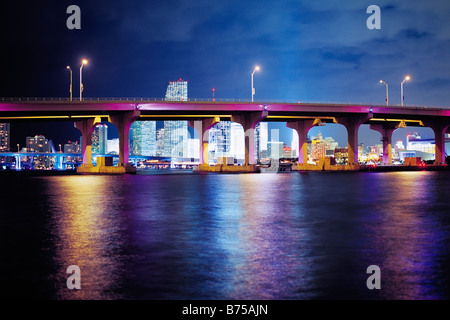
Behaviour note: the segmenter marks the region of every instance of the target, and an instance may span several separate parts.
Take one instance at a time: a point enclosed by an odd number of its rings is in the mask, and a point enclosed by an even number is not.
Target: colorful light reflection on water
[[[2,177],[1,245],[3,296],[13,298],[81,299],[450,299],[449,255],[450,221],[448,210],[450,174],[446,172],[402,172],[396,173],[292,173],[285,174],[197,175],[75,176],[47,177]],[[77,264],[81,269],[82,290],[68,290],[66,286],[66,267]],[[374,264],[380,266],[382,274],[382,290],[368,290],[366,268]],[[25,195],[20,202],[13,188]]]

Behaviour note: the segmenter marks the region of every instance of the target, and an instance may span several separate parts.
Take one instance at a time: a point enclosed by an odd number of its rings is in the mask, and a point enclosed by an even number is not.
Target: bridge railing
[[[101,102],[112,102],[123,103],[127,102],[132,103],[149,103],[153,102],[170,103],[189,102],[212,103],[252,103],[250,99],[222,98],[188,98],[187,100],[175,101],[170,101],[163,98],[150,98],[142,97],[138,98],[126,97],[84,97],[81,102],[79,98],[73,98],[72,102],[84,103]],[[394,104],[389,106],[371,103],[357,102],[320,101],[306,100],[297,100],[289,99],[285,100],[263,99],[259,99],[253,102],[255,104],[299,104],[336,105],[353,105],[395,108],[401,107],[401,104]],[[70,102],[70,99],[66,97],[0,97],[0,102],[8,102],[12,103],[17,102],[40,102],[51,103]],[[438,106],[412,105],[404,105],[403,108],[430,109],[449,109],[450,107]]]

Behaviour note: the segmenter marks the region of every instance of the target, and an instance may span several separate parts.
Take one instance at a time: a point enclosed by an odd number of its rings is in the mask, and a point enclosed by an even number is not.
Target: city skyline
[[[195,98],[212,98],[212,88],[216,99],[224,98],[251,99],[250,76],[256,64],[262,68],[254,74],[255,99],[358,102],[385,104],[385,87],[379,80],[385,81],[389,86],[389,103],[400,105],[400,84],[407,74],[412,78],[404,84],[405,105],[449,106],[449,42],[447,14],[450,10],[450,4],[445,1],[433,1],[425,4],[420,1],[403,2],[396,0],[386,0],[379,3],[381,11],[381,29],[371,30],[367,28],[367,4],[360,2],[345,5],[329,1],[284,1],[277,3],[266,1],[231,2],[215,4],[205,1],[193,3],[174,1],[163,3],[150,3],[138,1],[126,5],[114,1],[78,2],[81,12],[81,30],[69,30],[66,26],[66,4],[58,1],[49,1],[44,4],[30,4],[25,11],[17,4],[7,4],[8,16],[2,19],[0,35],[5,42],[10,44],[3,54],[8,62],[0,75],[3,85],[0,89],[0,97],[42,96],[69,97],[69,75],[66,66],[77,69],[84,58],[90,60],[83,70],[83,97],[163,97],[168,81],[181,78],[190,80],[189,96]],[[37,133],[53,137],[57,144],[74,139],[79,134],[70,123],[42,123],[39,131],[38,124],[12,124],[12,146],[28,135]],[[363,127],[362,138],[364,144],[373,144],[380,139],[379,134]],[[345,140],[341,127],[326,125],[327,132],[341,142]],[[281,124],[270,124],[279,129],[282,137],[290,137],[291,133]],[[75,71],[73,93],[79,91],[78,76]],[[22,49],[22,42],[32,47],[32,51]],[[428,129],[419,129],[422,136],[427,136]],[[47,14],[60,19],[43,19]],[[27,21],[27,24],[18,24],[14,21]]]

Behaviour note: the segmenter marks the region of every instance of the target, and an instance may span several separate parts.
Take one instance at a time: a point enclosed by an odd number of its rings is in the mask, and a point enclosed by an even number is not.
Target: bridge
[[[73,121],[82,134],[84,143],[82,147],[83,163],[80,170],[92,168],[92,151],[91,138],[95,126],[102,121],[107,121],[115,125],[119,132],[119,170],[128,171],[131,166],[129,162],[129,132],[133,121],[152,120],[185,120],[199,133],[200,153],[200,167],[208,164],[208,130],[220,121],[233,121],[242,125],[245,135],[245,166],[251,167],[255,165],[254,150],[254,129],[260,121],[271,121],[286,122],[288,127],[297,131],[299,138],[299,148],[298,165],[307,164],[307,133],[312,127],[330,123],[345,125],[348,133],[348,162],[350,166],[358,164],[358,129],[363,124],[369,124],[370,128],[381,133],[383,144],[383,163],[392,164],[391,148],[393,131],[400,127],[413,126],[431,127],[435,135],[435,165],[445,164],[445,136],[450,126],[450,108],[418,106],[396,106],[334,103],[282,102],[272,102],[268,101],[250,102],[235,100],[211,100],[167,101],[160,99],[86,99],[82,101],[69,101],[64,98],[0,98],[0,122],[31,121]]]

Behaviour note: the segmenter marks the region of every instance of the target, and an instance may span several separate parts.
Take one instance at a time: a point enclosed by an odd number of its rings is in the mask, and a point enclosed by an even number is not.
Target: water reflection
[[[53,217],[51,229],[55,238],[56,254],[54,258],[56,270],[60,270],[55,279],[57,296],[62,299],[118,299],[123,298],[120,286],[121,278],[125,272],[123,252],[127,246],[125,237],[122,233],[124,228],[120,208],[124,196],[121,182],[115,183],[114,179],[103,177],[87,176],[57,177],[49,181],[50,209]],[[71,265],[77,265],[81,268],[82,290],[68,290],[65,283],[68,276],[65,269]]]
[[[2,214],[2,243],[13,240],[11,245],[1,250],[9,262],[1,266],[3,271],[15,270],[13,281],[27,283],[31,280],[26,267],[18,268],[24,259],[33,259],[33,268],[40,270],[31,274],[34,285],[49,284],[41,290],[49,297],[60,299],[413,299],[449,299],[450,280],[447,271],[450,264],[450,218],[447,214],[450,174],[446,172],[404,172],[398,173],[307,173],[220,175],[71,176],[34,178],[22,187],[28,195],[38,190],[29,202],[17,203],[5,196],[3,200],[8,212]],[[371,291],[366,288],[367,268],[371,264],[379,265],[382,273],[382,289]],[[81,290],[68,290],[66,286],[66,267],[77,264],[81,269]],[[28,248],[27,256],[21,257],[21,249]],[[28,295],[17,289],[15,295]],[[37,237],[38,243],[29,243]]]
[[[440,227],[432,208],[439,200],[435,198],[436,185],[434,179],[436,172],[403,172],[399,173],[387,173],[383,175],[371,177],[373,184],[380,187],[373,190],[370,197],[374,208],[367,213],[365,226],[367,230],[368,247],[366,253],[372,253],[365,259],[381,267],[383,278],[383,284],[382,297],[388,299],[435,299],[440,298],[440,288],[432,285],[436,280],[437,271],[436,265],[443,248],[445,237],[440,231]]]

